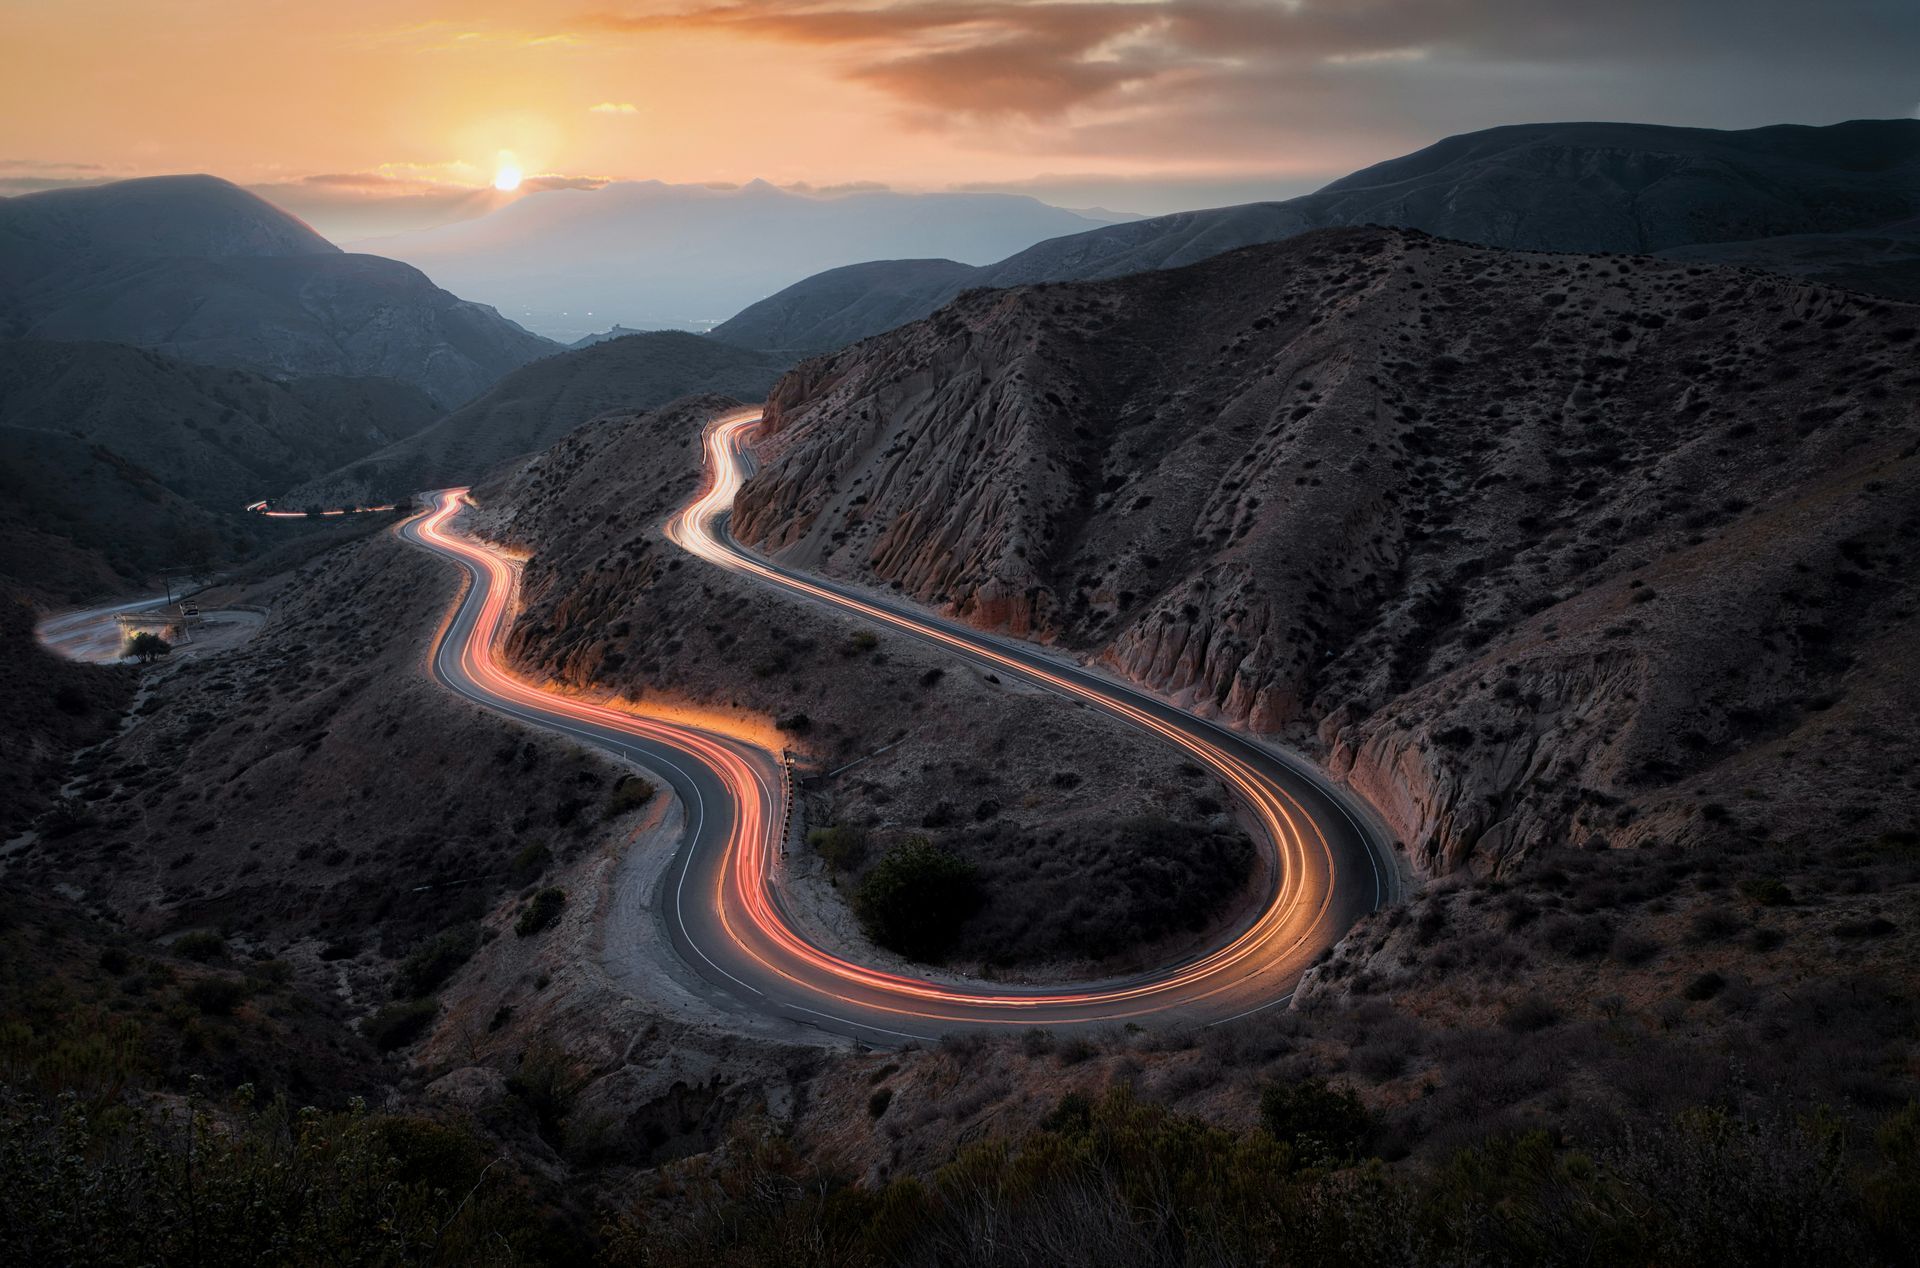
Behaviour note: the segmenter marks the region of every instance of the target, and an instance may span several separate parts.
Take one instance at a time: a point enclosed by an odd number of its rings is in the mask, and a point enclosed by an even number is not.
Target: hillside
[[[1707,243],[1726,243],[1713,262],[1773,268],[1779,253],[1764,240],[1785,235],[1828,234],[1829,279],[1899,297],[1911,296],[1914,248],[1909,237],[1892,261],[1872,238],[1852,235],[1920,215],[1920,120],[1862,120],[1825,127],[1781,126],[1733,132],[1633,124],[1583,123],[1519,125],[1451,137],[1413,154],[1375,165],[1297,199],[1161,216],[1053,239],[965,275],[929,276],[876,305],[832,273],[808,279],[715,327],[715,336],[749,344],[821,353],[930,312],[966,289],[1049,281],[1101,279],[1189,264],[1238,247],[1284,239],[1314,228],[1374,224],[1405,227],[1488,246],[1577,252],[1659,252]]]
[[[342,253],[302,223],[229,183],[205,176],[178,175],[0,198],[0,333],[13,337],[134,344],[205,364],[246,367],[283,375],[322,374],[397,378],[421,388],[443,409],[461,404],[508,371],[555,348],[484,306],[467,302],[437,287],[417,270],[393,260]]]
[[[418,389],[397,380],[318,376],[282,381],[244,370],[211,368],[120,344],[0,340],[0,426],[67,433],[107,448],[136,463],[176,493],[213,511],[235,510],[286,485],[418,432],[439,416],[431,401]]]
[[[953,260],[886,260],[854,264],[815,275],[749,307],[714,330],[713,337],[744,346],[789,349],[804,355],[833,350],[864,334],[888,329],[926,314],[929,296],[958,294],[982,270]]]
[[[1095,227],[1103,222],[1021,196],[984,193],[902,193],[878,190],[831,193],[779,188],[760,180],[735,188],[639,181],[533,193],[483,217],[414,233],[367,240],[356,246],[416,265],[460,293],[477,296],[565,342],[616,323],[639,329],[704,329],[714,321],[821,270],[883,257],[947,257],[983,265],[1048,238]]]
[[[397,380],[312,377],[281,381],[248,371],[195,365],[146,350],[111,344],[0,340],[0,445],[7,453],[6,501],[0,538],[0,578],[50,599],[78,599],[133,583],[155,566],[211,564],[251,548],[263,528],[242,512],[247,503],[420,429],[438,415],[423,392]],[[292,526],[279,525],[267,539],[284,539]]]
[[[1920,309],[1763,275],[1637,258],[1511,254],[1387,230],[1338,230],[1232,253],[1189,268],[1116,280],[974,293],[929,319],[796,368],[771,394],[763,468],[743,489],[733,523],[740,537],[802,567],[893,588],[975,623],[1067,644],[1135,679],[1242,724],[1309,740],[1382,809],[1422,867],[1493,869],[1546,842],[1716,837],[1756,817],[1781,834],[1830,828],[1843,801],[1858,831],[1906,829],[1915,811],[1896,755],[1877,739],[1920,689],[1902,648],[1915,637],[1911,585],[1920,433],[1911,358]],[[1838,793],[1793,755],[1816,750],[1850,772]],[[1724,810],[1746,787],[1766,790],[1737,814]]]
[[[1226,790],[1170,746],[1094,711],[1064,709],[1046,694],[962,664],[938,651],[704,565],[690,566],[661,527],[704,479],[701,430],[737,402],[701,396],[648,412],[611,413],[475,491],[477,526],[526,555],[519,593],[521,609],[505,648],[532,676],[585,690],[742,716],[756,734],[774,730],[807,775],[805,822],[856,840],[833,866],[797,861],[797,906],[816,935],[865,959],[908,965],[861,935],[842,898],[889,847],[928,835],[978,867],[981,906],[959,926],[950,954],[960,964],[1053,977],[1133,968],[1190,949],[1207,930],[1243,911],[1255,893],[1250,844],[1223,810]]]
[[[1703,263],[1739,265],[1920,303],[1920,218],[1882,227],[1848,232],[1793,234],[1764,239],[1679,247],[1660,252],[1667,258]]]
[[[758,400],[790,362],[782,357],[740,348],[686,332],[660,331],[611,338],[541,360],[509,375],[485,394],[424,430],[363,459],[292,488],[281,500],[291,505],[375,500],[472,480],[506,460],[546,448],[588,419],[614,409],[646,409],[695,392],[712,392]]]

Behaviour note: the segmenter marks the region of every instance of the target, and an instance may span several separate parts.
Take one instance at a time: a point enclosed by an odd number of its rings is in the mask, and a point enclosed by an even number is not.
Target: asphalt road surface
[[[896,973],[859,963],[808,942],[789,919],[776,882],[790,797],[781,759],[740,738],[547,691],[510,672],[497,655],[514,583],[513,567],[498,553],[450,528],[465,491],[436,494],[431,510],[401,526],[403,537],[460,564],[472,581],[432,648],[431,671],[450,689],[515,718],[631,757],[665,777],[687,808],[687,831],[655,902],[673,946],[686,965],[732,1007],[801,1022],[872,1043],[895,1045],[960,1030],[1044,1027],[1059,1031],[1124,1023],[1210,1025],[1285,1003],[1306,967],[1359,917],[1396,898],[1398,879],[1389,847],[1352,803],[1313,767],[1107,676],[1026,643],[987,635],[836,583],[788,571],[734,543],[727,526],[732,500],[751,467],[743,443],[758,414],[723,418],[706,435],[709,487],[668,524],[668,537],[693,555],[786,592],[900,631],[1003,676],[1016,675],[1071,702],[1101,710],[1166,741],[1212,771],[1233,791],[1242,820],[1268,855],[1270,887],[1257,913],[1208,950],[1149,972],[1069,985],[1023,985]]]

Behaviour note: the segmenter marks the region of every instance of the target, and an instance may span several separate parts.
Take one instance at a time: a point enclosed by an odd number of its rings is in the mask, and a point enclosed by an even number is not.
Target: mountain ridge
[[[1477,244],[1522,249],[1593,252],[1645,252],[1809,232],[1858,231],[1920,215],[1920,120],[1857,120],[1823,127],[1783,125],[1733,132],[1636,124],[1582,123],[1513,125],[1449,137],[1413,153],[1373,165],[1293,200],[1175,213],[1048,240],[970,274],[932,281],[874,311],[850,296],[837,313],[821,311],[830,279],[820,275],[744,310],[715,328],[714,336],[753,345],[820,353],[886,329],[882,321],[923,316],[968,289],[1049,281],[1094,280],[1190,264],[1223,251],[1287,238],[1314,228],[1374,223],[1409,228]],[[1769,253],[1757,247],[1743,256],[1723,251],[1719,262],[1764,264]],[[805,326],[790,326],[781,314],[798,309],[809,313]],[[1905,289],[1903,273],[1889,283]]]
[[[281,375],[325,374],[400,378],[422,388],[444,408],[458,406],[509,370],[557,348],[493,311],[444,291],[413,267],[383,258],[342,252],[295,218],[218,177],[188,176],[146,179],[0,198],[0,333],[10,337],[133,344],[204,364],[245,367]]]
[[[693,393],[710,392],[758,400],[790,363],[784,359],[681,331],[655,331],[603,340],[537,361],[510,374],[480,396],[413,435],[286,492],[280,500],[295,505],[384,500],[428,487],[470,482],[502,462],[547,448],[583,422],[610,411],[651,408]]]

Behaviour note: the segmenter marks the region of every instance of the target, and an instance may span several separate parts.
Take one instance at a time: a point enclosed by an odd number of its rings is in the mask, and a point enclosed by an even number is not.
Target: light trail
[[[302,519],[320,517],[339,517],[348,515],[387,512],[395,509],[395,504],[352,508],[340,508],[310,511],[291,511],[270,509],[267,500],[260,500],[246,506],[245,511],[267,518]]]
[[[432,655],[435,673],[452,688],[514,716],[601,744],[660,769],[690,807],[688,836],[676,861],[678,876],[660,903],[674,943],[688,964],[743,1005],[862,1037],[919,1038],[954,1028],[1097,1025],[1153,1017],[1196,1023],[1230,1019],[1283,1001],[1313,956],[1341,936],[1353,918],[1391,898],[1391,867],[1381,870],[1373,838],[1323,781],[1225,729],[1080,667],[1056,663],[1043,653],[862,596],[853,589],[786,571],[734,544],[724,525],[747,472],[742,444],[758,413],[721,419],[705,434],[709,487],[666,525],[668,539],[705,561],[888,627],[1110,714],[1177,747],[1232,788],[1268,854],[1273,879],[1264,905],[1246,926],[1209,951],[1153,972],[1066,987],[942,981],[862,965],[812,943],[797,930],[782,906],[776,875],[786,819],[778,760],[763,748],[715,728],[590,701],[536,685],[507,667],[499,655],[516,575],[501,553],[451,530],[465,490],[440,494],[432,511],[403,525],[404,535],[463,564],[475,584],[447,620]]]

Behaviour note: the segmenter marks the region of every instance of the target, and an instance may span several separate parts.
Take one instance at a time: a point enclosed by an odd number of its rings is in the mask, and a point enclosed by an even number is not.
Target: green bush
[[[1312,1167],[1339,1165],[1358,1158],[1375,1128],[1372,1118],[1351,1089],[1329,1087],[1324,1081],[1315,1079],[1292,1084],[1274,1083],[1262,1090],[1260,1110],[1262,1124],[1275,1139],[1290,1146],[1295,1164]]]
[[[230,1015],[249,994],[248,986],[241,980],[219,976],[210,976],[196,979],[188,984],[183,991],[184,997],[204,1014],[212,1016]]]
[[[537,880],[544,875],[552,860],[552,853],[545,841],[537,841],[529,844],[516,853],[509,867],[510,878],[515,885],[523,886]]]
[[[375,1012],[362,1023],[362,1032],[379,1052],[390,1052],[408,1045],[423,1035],[438,1015],[439,1001],[429,998],[391,1003]]]
[[[868,839],[865,830],[853,825],[842,824],[810,830],[806,841],[834,871],[855,871],[865,860],[868,852]]]
[[[215,933],[205,930],[190,932],[175,939],[170,948],[176,954],[191,959],[206,962],[220,955],[226,950],[224,939]]]
[[[656,791],[655,786],[649,781],[637,775],[629,775],[620,779],[615,785],[610,795],[605,814],[606,818],[613,819],[644,806],[652,799]]]
[[[424,997],[435,991],[472,957],[480,945],[480,932],[477,924],[467,923],[449,929],[415,946],[396,968],[393,993],[398,1000]]]
[[[852,907],[869,937],[879,944],[918,960],[935,961],[947,951],[963,923],[981,904],[976,867],[919,836],[892,848],[869,872],[856,891]]]
[[[566,895],[562,889],[549,886],[535,893],[521,911],[515,925],[515,934],[521,938],[533,936],[547,929],[557,921],[566,901]]]
[[[1739,888],[1743,894],[1761,906],[1780,906],[1791,905],[1794,901],[1794,895],[1789,887],[1776,878],[1755,878],[1741,882]]]
[[[157,657],[168,655],[171,651],[171,645],[163,637],[148,631],[142,631],[134,634],[127,642],[124,651],[125,655],[132,656],[143,663],[149,663]]]

